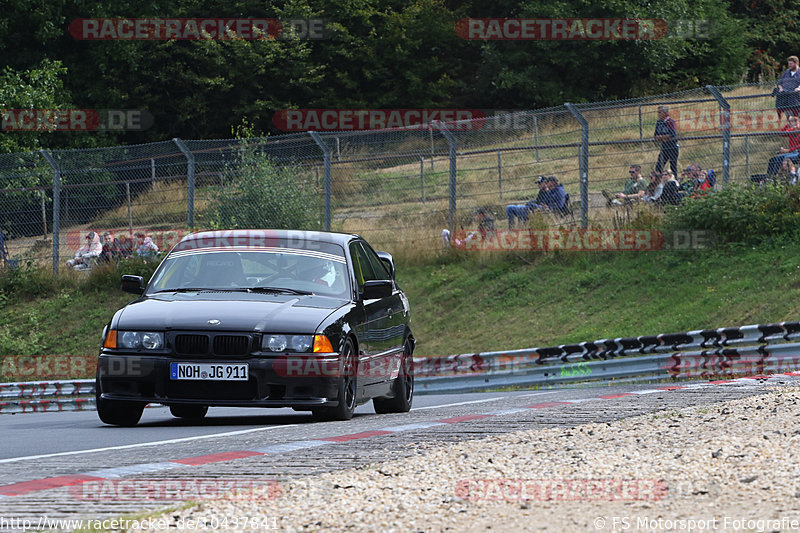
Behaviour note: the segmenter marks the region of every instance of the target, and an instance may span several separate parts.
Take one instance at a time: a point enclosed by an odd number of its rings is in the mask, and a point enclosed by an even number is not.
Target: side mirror
[[[378,299],[390,297],[393,291],[393,284],[391,280],[372,280],[364,282],[364,288],[362,296],[364,300]]]
[[[391,279],[395,279],[395,267],[392,255],[387,252],[376,252],[379,258],[386,267],[390,274]]]
[[[122,280],[121,289],[126,292],[139,295],[143,294],[145,289],[143,278],[141,276],[127,275],[123,275]]]

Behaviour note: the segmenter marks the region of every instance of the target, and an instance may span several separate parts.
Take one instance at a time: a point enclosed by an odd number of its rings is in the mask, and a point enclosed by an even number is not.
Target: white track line
[[[0,459],[0,464],[36,459],[75,455],[115,450],[128,449],[165,444],[169,444],[214,438],[245,434],[281,428],[287,428],[299,426],[297,424],[273,426],[243,430],[181,438],[124,445],[84,450],[20,457],[4,459]]]
[[[506,399],[521,397],[537,396],[541,395],[554,394],[562,391],[553,391],[551,392],[544,392],[521,395],[514,395],[469,401],[447,404],[423,407],[416,408],[412,408],[412,411],[426,410],[471,404],[482,403]]]

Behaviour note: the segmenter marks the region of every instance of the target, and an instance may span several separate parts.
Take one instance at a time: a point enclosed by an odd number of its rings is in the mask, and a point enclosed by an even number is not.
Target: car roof
[[[356,234],[331,232],[300,230],[269,229],[237,229],[233,230],[213,230],[194,232],[183,237],[178,244],[189,242],[194,240],[219,239],[245,239],[252,236],[257,236],[262,239],[279,240],[321,242],[331,243],[346,246],[349,241],[361,237]]]

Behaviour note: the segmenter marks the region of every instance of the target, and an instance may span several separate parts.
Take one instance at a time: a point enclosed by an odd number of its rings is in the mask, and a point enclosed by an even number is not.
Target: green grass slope
[[[412,327],[418,340],[417,355],[436,356],[478,351],[525,348],[614,337],[653,334],[703,328],[800,319],[800,246],[728,246],[714,250],[687,252],[662,251],[650,252],[558,253],[531,255],[445,256],[430,264],[398,267],[398,279],[412,303]],[[53,277],[47,272],[20,274],[0,273],[0,357],[44,354],[89,355],[97,353],[102,329],[115,310],[134,298],[118,289],[120,273],[146,274],[154,266],[133,262],[120,271],[112,268],[86,274]],[[3,381],[13,381],[11,376],[0,376]]]

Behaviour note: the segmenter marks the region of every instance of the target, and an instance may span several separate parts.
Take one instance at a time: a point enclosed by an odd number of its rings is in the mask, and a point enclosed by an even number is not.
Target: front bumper
[[[213,359],[163,355],[133,355],[101,353],[98,364],[98,396],[106,400],[120,400],[167,404],[189,404],[215,406],[260,407],[292,407],[300,410],[337,405],[339,358],[339,354],[326,354],[282,355],[267,357],[244,357],[233,359]],[[170,379],[170,366],[172,362],[225,364],[236,363],[248,363],[248,381],[176,380]]]

